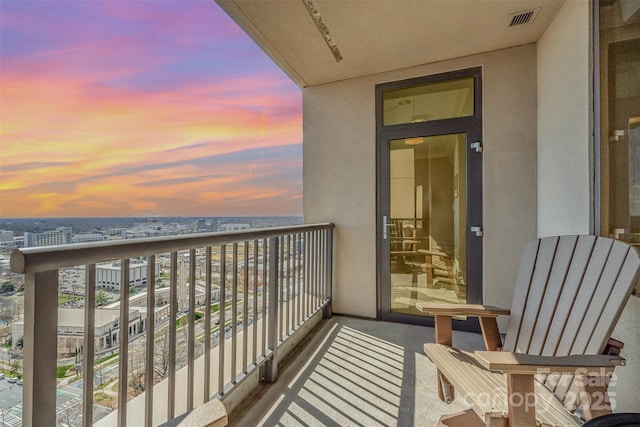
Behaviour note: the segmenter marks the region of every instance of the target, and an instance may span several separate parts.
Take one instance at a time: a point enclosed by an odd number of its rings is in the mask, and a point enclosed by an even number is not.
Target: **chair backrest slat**
[[[624,243],[606,238],[591,236],[564,236],[539,239],[526,245],[523,252],[503,350],[525,353],[562,356],[573,354],[597,354],[602,351],[636,281],[640,270],[640,256],[637,250]]]
[[[542,314],[541,309],[543,298],[546,296],[547,288],[554,264],[556,252],[559,238],[552,238],[541,241],[539,246],[537,258],[532,278],[529,286],[529,290],[516,347],[516,351],[524,353],[529,353],[530,344],[532,339],[539,339],[538,317]],[[546,333],[545,329],[542,333]]]
[[[622,308],[626,305],[632,289],[628,284],[637,281],[638,259],[638,252],[616,242],[611,253],[620,263],[617,269],[613,267],[614,263],[610,263],[603,274],[603,279],[612,280],[613,284],[607,293],[606,287],[599,288],[598,292],[594,298],[594,302],[603,303],[599,318],[592,316],[590,310],[585,326],[593,331],[589,341],[576,340],[573,351],[577,354],[598,354],[602,353],[622,313]]]
[[[541,355],[548,337],[553,332],[550,328],[565,327],[561,324],[560,319],[554,319],[556,315],[556,311],[560,308],[559,301],[566,286],[551,286],[546,289],[540,305],[539,315],[535,323],[535,330],[530,343],[526,352],[529,354]],[[549,279],[549,283],[566,283],[572,263],[578,239],[576,235],[574,238],[570,238],[559,240],[555,251],[555,258]]]
[[[575,342],[580,335],[591,334],[592,331],[588,331],[583,327],[583,323],[587,315],[592,315],[599,316],[599,313],[588,313],[588,309],[593,301],[594,296],[599,285],[606,287],[610,287],[613,283],[607,283],[602,279],[602,274],[608,260],[613,260],[609,257],[613,241],[609,239],[598,239],[593,249],[590,259],[583,277],[577,288],[577,293],[573,304],[570,310],[566,326],[558,343],[557,348],[553,355],[564,356],[572,354],[572,350]]]
[[[519,268],[509,319],[509,323],[503,346],[504,351],[515,351],[516,341],[519,335],[525,310],[525,306],[530,289],[529,285],[533,277],[535,265],[538,254],[538,249],[540,241],[536,240],[529,243],[524,247]]]

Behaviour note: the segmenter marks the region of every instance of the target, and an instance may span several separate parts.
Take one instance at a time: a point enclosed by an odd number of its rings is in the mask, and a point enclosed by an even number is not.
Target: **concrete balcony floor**
[[[424,353],[422,347],[424,342],[435,342],[434,328],[339,316],[335,316],[321,322],[282,363],[277,383],[262,385],[230,415],[230,426],[432,426],[442,414],[454,413],[469,408],[462,401],[456,401],[448,405],[438,399],[436,387],[436,369]],[[483,349],[482,335],[464,332],[454,332],[454,346],[468,350]]]

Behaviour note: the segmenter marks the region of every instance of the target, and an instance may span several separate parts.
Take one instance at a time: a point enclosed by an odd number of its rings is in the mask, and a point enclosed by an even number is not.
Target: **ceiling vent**
[[[511,27],[532,23],[535,19],[537,15],[541,8],[532,9],[515,13],[510,15],[510,22],[508,26]]]

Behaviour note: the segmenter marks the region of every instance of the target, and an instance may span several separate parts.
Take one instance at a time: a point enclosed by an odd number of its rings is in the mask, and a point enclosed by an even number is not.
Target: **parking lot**
[[[2,408],[3,415],[0,419],[0,425],[4,420],[4,427],[16,427],[22,425],[20,414],[21,416],[22,385],[17,383],[9,382],[9,378],[0,378],[0,408]]]
[[[8,378],[2,378],[0,381],[0,408],[7,409],[20,403],[22,399],[22,386],[17,383],[10,383]]]

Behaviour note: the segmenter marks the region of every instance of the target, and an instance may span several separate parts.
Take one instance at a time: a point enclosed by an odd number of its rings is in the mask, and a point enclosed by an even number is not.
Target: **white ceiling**
[[[335,60],[302,0],[215,0],[299,86],[304,87],[459,57],[530,43],[538,41],[565,0],[315,0],[321,16],[343,57],[341,63]],[[541,7],[540,11],[532,23],[509,28],[510,14]]]

